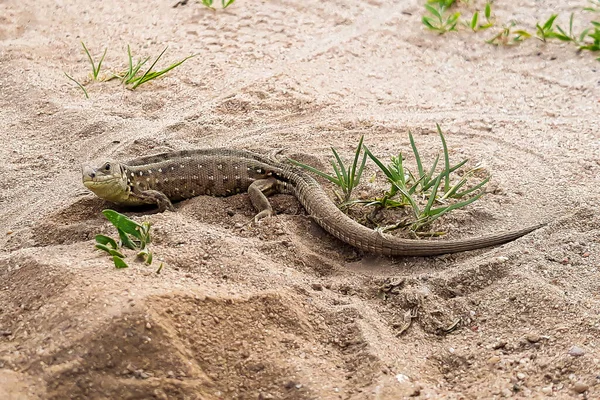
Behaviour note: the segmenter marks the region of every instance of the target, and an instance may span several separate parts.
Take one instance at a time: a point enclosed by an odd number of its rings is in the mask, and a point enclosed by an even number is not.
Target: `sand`
[[[599,61],[567,44],[530,40],[517,47],[494,47],[483,42],[492,32],[436,35],[421,27],[421,1],[256,2],[240,1],[226,10],[211,11],[194,2],[173,9],[174,1],[146,2],[0,1],[0,399],[126,398],[131,399],[296,399],[501,398],[600,398],[600,201]],[[424,158],[431,161],[441,148],[434,124],[442,125],[454,161],[469,157],[469,166],[480,164],[493,176],[483,199],[438,221],[435,228],[447,231],[446,239],[470,237],[550,221],[548,226],[504,246],[448,256],[423,258],[390,258],[361,253],[324,233],[291,196],[273,196],[276,217],[245,227],[255,212],[245,194],[224,198],[197,197],[177,204],[177,213],[121,209],[138,220],[153,223],[155,263],[149,267],[131,260],[131,268],[116,270],[108,257],[93,249],[94,234],[114,233],[99,211],[112,205],[96,198],[81,185],[80,164],[108,159],[123,160],[168,150],[224,146],[268,152],[275,148],[327,169],[333,144],[347,160],[361,137],[382,158],[410,152],[408,130],[413,133]],[[79,41],[97,57],[108,47],[102,74],[124,68],[128,43],[135,56],[155,56],[168,46],[163,65],[198,53],[168,75],[131,91],[114,81],[88,83],[89,100],[63,73],[87,83],[90,67]],[[498,22],[513,18],[528,29],[557,11],[560,25],[568,26],[568,13],[578,10],[577,31],[594,15],[578,13],[587,2],[526,1],[493,3]],[[370,164],[361,190],[375,193],[386,185]]]

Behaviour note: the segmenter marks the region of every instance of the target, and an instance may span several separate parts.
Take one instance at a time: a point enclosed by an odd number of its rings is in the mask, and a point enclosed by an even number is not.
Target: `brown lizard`
[[[172,202],[200,195],[225,196],[247,191],[251,201],[258,212],[254,220],[273,215],[273,210],[266,196],[276,192],[293,194],[317,223],[335,237],[361,250],[384,255],[419,256],[428,256],[472,250],[506,243],[546,225],[541,224],[515,231],[462,240],[419,240],[403,239],[365,227],[344,214],[330,199],[317,181],[302,169],[266,156],[248,151],[228,149],[201,149],[172,152],[139,158],[125,163],[107,162],[98,167],[84,166],[82,172],[84,185],[99,197],[119,205],[157,204],[160,211],[174,210]]]

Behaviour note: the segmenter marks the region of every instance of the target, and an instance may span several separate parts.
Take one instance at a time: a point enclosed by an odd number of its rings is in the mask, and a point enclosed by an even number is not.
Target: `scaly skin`
[[[224,196],[247,191],[254,206],[259,212],[256,219],[272,215],[272,209],[265,195],[274,192],[294,194],[311,217],[324,229],[337,238],[361,250],[384,255],[413,256],[428,256],[467,251],[506,243],[546,225],[541,224],[515,231],[462,240],[417,240],[403,239],[367,228],[348,217],[333,203],[315,179],[302,170],[289,164],[252,152],[228,149],[202,149],[174,152],[139,158],[126,163],[108,162],[97,168],[84,166],[82,172],[84,185],[99,197],[120,205],[157,204],[160,210],[174,210],[171,201],[177,201],[200,195]]]

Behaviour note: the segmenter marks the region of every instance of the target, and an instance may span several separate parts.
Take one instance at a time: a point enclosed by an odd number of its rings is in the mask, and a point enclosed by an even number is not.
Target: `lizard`
[[[118,205],[129,206],[157,204],[159,211],[175,210],[172,203],[200,195],[225,196],[246,192],[257,212],[255,220],[274,215],[267,196],[276,193],[292,194],[296,197],[311,218],[326,231],[340,240],[363,251],[387,256],[430,256],[467,251],[503,244],[527,234],[545,225],[544,223],[518,230],[479,237],[455,240],[428,240],[406,239],[371,229],[355,221],[340,210],[317,181],[304,170],[285,161],[277,160],[273,157],[248,151],[222,148],[175,151],[142,157],[126,162],[106,161],[98,167],[82,165],[82,183],[97,196]]]

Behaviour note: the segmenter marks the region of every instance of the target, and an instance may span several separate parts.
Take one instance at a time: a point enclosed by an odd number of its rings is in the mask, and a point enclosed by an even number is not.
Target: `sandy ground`
[[[600,398],[600,205],[599,61],[566,45],[532,40],[516,48],[496,48],[483,42],[491,33],[438,36],[421,29],[421,1],[242,1],[216,14],[196,3],[172,9],[173,1],[96,2],[3,0],[0,9],[0,399],[126,398],[131,399],[394,399],[412,396],[423,398]],[[316,165],[327,166],[332,144],[348,158],[362,134],[372,150],[385,157],[409,150],[408,129],[414,133],[424,157],[430,160],[440,151],[435,122],[446,131],[452,157],[482,164],[494,177],[481,201],[442,220],[437,227],[448,231],[448,238],[469,237],[550,220],[549,226],[501,247],[443,257],[394,259],[363,254],[323,233],[307,216],[295,199],[280,195],[272,199],[278,215],[255,226],[238,228],[254,215],[246,194],[222,199],[200,197],[177,204],[177,213],[157,214],[148,209],[130,214],[154,223],[156,259],[166,263],[161,273],[135,262],[130,269],[116,270],[107,256],[93,250],[93,235],[111,230],[99,212],[110,205],[88,194],[81,184],[79,166],[89,160],[128,159],[165,150],[225,146],[263,151],[280,148],[289,154],[300,153]],[[84,81],[90,69],[79,43],[82,39],[96,56],[107,46],[106,71],[124,67],[127,43],[136,55],[156,55],[168,44],[165,60],[172,62],[193,53],[199,54],[165,77],[131,92],[114,81],[88,84],[89,100],[63,75],[63,70]],[[587,3],[528,0],[493,4],[499,21],[514,18],[528,27],[558,11],[566,27],[566,16]],[[402,332],[411,313],[415,316],[409,328]]]

